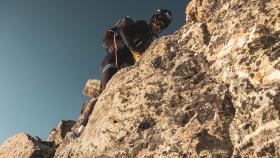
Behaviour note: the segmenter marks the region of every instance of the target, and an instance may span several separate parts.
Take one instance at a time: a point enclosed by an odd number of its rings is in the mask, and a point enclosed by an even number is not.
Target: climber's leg
[[[102,74],[102,92],[105,89],[106,85],[108,82],[112,77],[118,70],[117,71],[117,67],[115,63],[115,56],[112,54],[107,54],[101,63],[100,70]]]
[[[94,108],[95,104],[97,100],[98,99],[93,99],[89,101],[85,111],[82,115],[83,115],[82,118],[83,120],[81,122],[81,126],[86,126],[88,122],[89,117],[91,114]]]

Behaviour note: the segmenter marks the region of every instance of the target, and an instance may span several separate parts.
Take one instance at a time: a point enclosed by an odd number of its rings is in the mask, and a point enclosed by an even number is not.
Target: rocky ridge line
[[[162,37],[155,41],[142,57],[139,63],[134,66],[123,69],[116,74],[109,83],[105,91],[100,95],[88,124],[80,138],[71,144],[67,139],[63,139],[55,153],[55,157],[60,158],[69,157],[73,158],[88,157],[236,157],[280,157],[280,123],[279,119],[280,109],[280,28],[279,16],[280,5],[277,0],[252,1],[232,0],[191,0],[186,10],[187,22],[180,30],[169,36]]]

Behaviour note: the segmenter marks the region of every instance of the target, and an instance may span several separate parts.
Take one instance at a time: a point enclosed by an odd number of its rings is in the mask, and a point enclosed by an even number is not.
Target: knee
[[[102,73],[102,91],[105,89],[108,82],[117,71],[117,68],[115,64],[108,64],[104,66],[101,71]]]

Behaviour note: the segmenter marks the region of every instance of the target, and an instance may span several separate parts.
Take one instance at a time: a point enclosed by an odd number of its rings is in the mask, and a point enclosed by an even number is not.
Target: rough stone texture
[[[65,138],[54,156],[58,158],[121,157],[143,157],[147,158],[158,157],[274,157],[280,157],[280,123],[279,119],[280,111],[280,21],[280,5],[279,0],[192,0],[186,9],[187,23],[179,30],[172,35],[160,38],[153,43],[136,65],[119,71],[109,82],[106,89],[99,97],[88,124],[80,138],[72,143]]]
[[[22,133],[20,133],[10,138],[3,143],[0,147],[0,158],[49,158],[53,157],[54,152],[52,143],[46,142],[41,140],[37,137],[32,137],[26,134]]]
[[[249,1],[233,0],[229,1],[223,0],[192,0],[186,9],[187,17],[187,23],[178,31],[172,35],[160,38],[147,50],[137,65],[124,69],[117,73],[109,83],[106,89],[100,96],[88,125],[79,140],[66,146],[67,151],[64,155],[72,157],[186,157],[280,157],[280,123],[279,119],[280,105],[280,70],[279,66],[280,46],[279,39],[280,31],[279,14],[280,7],[278,0],[253,0]],[[63,157],[59,153],[55,157]]]
[[[172,35],[160,38],[148,49],[137,65],[124,69],[117,73],[109,83],[106,90],[102,93],[90,118],[89,123],[80,139],[66,147],[67,151],[63,156],[77,157],[204,157],[280,157],[280,152],[280,123],[279,119],[280,105],[280,89],[279,85],[280,77],[279,65],[280,47],[279,39],[280,31],[279,14],[280,6],[277,0],[260,1],[256,0],[247,1],[235,0],[228,1],[222,0],[192,0],[186,9],[187,23],[178,31]],[[56,154],[56,157],[62,157],[63,154]]]
[[[61,120],[57,128],[53,129],[52,130],[49,134],[48,139],[48,141],[53,142],[54,142],[57,147],[62,141],[65,137],[67,133],[67,132],[71,131],[71,130],[74,126],[76,123],[76,121],[70,120],[64,121],[66,120]]]
[[[48,141],[50,142],[54,142],[56,146],[55,145],[56,152],[57,154],[64,150],[65,148],[69,143],[70,142],[66,136],[67,132],[73,131],[77,131],[81,124],[81,122],[84,118],[84,114],[89,108],[89,103],[88,105],[89,100],[87,101],[85,101],[81,108],[80,115],[77,121],[69,120],[66,121],[62,120],[59,124],[57,128],[53,129],[49,134]],[[84,89],[83,93],[84,95],[89,97],[92,99],[94,99],[98,97],[100,93],[101,89],[101,81],[99,80],[88,80]]]
[[[89,97],[92,98],[97,98],[101,92],[101,81],[99,80],[88,80],[84,89],[83,93],[84,95]]]

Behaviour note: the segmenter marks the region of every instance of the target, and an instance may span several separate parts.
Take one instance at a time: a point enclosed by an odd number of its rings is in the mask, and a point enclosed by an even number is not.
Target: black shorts
[[[116,68],[117,68],[116,64],[115,55],[110,53],[110,55],[108,52],[102,61],[100,65],[100,70],[103,74],[109,67],[110,69],[110,66]]]
[[[117,54],[117,63],[116,62],[115,52],[108,52],[102,61],[100,65],[100,71],[103,72],[104,72],[105,69],[104,68],[113,66],[114,65],[119,68],[127,67],[128,66],[132,66],[134,63],[134,61],[132,53],[127,48],[123,48],[119,50]],[[119,64],[117,65],[115,64]]]

